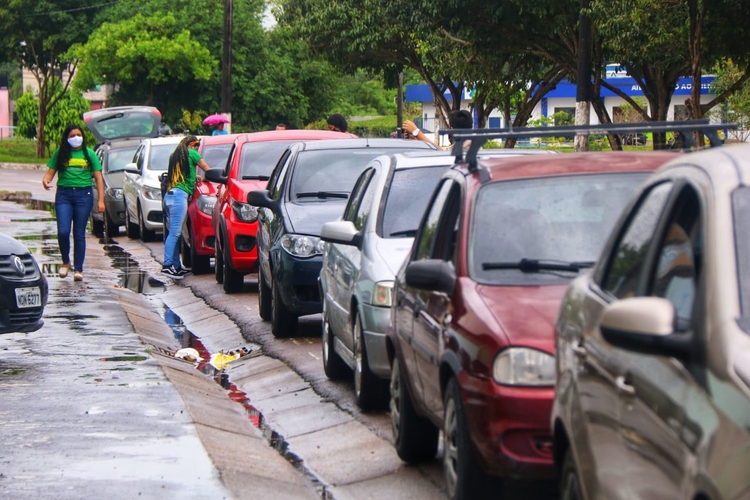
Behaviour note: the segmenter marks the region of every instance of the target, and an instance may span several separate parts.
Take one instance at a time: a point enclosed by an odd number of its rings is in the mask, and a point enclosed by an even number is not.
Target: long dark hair
[[[182,139],[170,156],[168,167],[168,190],[181,182],[185,181],[190,174],[189,153],[188,148],[192,143],[200,141],[195,135],[189,135]]]
[[[77,129],[81,132],[83,140],[81,148],[90,168],[92,164],[86,144],[86,138],[82,127],[76,124],[70,124],[65,129],[63,133],[56,160],[56,169],[58,173],[65,170],[71,157],[72,148],[68,142],[68,138],[71,131]]]

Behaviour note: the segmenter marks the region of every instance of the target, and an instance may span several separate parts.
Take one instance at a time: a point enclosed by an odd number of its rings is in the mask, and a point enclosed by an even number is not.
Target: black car
[[[323,307],[317,281],[322,265],[323,242],[319,238],[321,227],[326,222],[339,220],[355,181],[371,159],[384,154],[420,149],[437,149],[433,144],[422,141],[395,139],[351,139],[346,141],[334,140],[323,140],[295,143],[286,150],[273,170],[266,189],[251,191],[248,195],[248,204],[260,207],[257,240],[259,268],[259,306],[261,318],[272,321],[272,332],[277,338],[296,333],[299,316],[320,313]]]
[[[125,225],[125,209],[123,193],[124,173],[125,166],[133,161],[135,151],[143,138],[152,138],[160,136],[161,113],[157,108],[149,106],[120,106],[89,111],[83,114],[84,123],[98,141],[96,152],[103,166],[102,174],[104,182],[105,198],[105,213],[96,212],[98,192],[94,189],[95,201],[91,216],[92,224],[92,233],[96,235],[118,236],[120,226]]]
[[[35,259],[24,245],[7,235],[0,233],[0,334],[15,332],[32,332],[40,329],[43,325],[42,315],[48,299],[48,284]]]

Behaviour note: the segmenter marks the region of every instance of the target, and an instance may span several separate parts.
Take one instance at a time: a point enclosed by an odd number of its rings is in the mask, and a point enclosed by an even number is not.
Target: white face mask
[[[75,136],[68,138],[68,142],[71,147],[76,148],[80,147],[82,145],[83,141],[83,137],[81,136]]]

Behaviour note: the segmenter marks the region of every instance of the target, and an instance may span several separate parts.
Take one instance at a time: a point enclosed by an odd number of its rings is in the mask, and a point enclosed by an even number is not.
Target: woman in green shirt
[[[43,178],[43,187],[48,190],[52,187],[51,183],[56,173],[58,178],[55,202],[59,247],[62,259],[62,265],[59,271],[60,278],[67,277],[70,267],[70,237],[72,226],[74,257],[74,281],[81,281],[86,248],[86,227],[93,205],[92,177],[95,181],[98,193],[98,202],[97,211],[102,214],[105,210],[104,197],[104,187],[102,175],[102,164],[94,151],[86,146],[82,127],[74,124],[65,128],[59,148],[54,152],[47,165],[49,169]]]

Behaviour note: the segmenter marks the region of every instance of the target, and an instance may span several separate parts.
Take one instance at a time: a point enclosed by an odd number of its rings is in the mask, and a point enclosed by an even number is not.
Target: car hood
[[[531,347],[554,354],[555,332],[555,325],[563,297],[568,285],[557,285],[526,287],[477,285],[477,292],[505,333],[511,346]]]
[[[243,203],[247,203],[247,196],[250,191],[266,189],[267,180],[244,180],[230,179],[227,186],[230,196],[234,199]]]
[[[2,233],[0,233],[0,255],[8,255],[12,254],[19,255],[25,255],[29,253],[28,249],[22,244],[18,241],[13,238]]]
[[[316,236],[320,235],[322,225],[327,222],[339,220],[346,205],[346,200],[328,200],[316,202],[290,202],[285,205],[287,220],[287,226],[290,231],[294,233]]]
[[[412,247],[414,238],[387,238],[389,239],[380,238],[376,245],[376,249],[382,262],[395,277]]]

